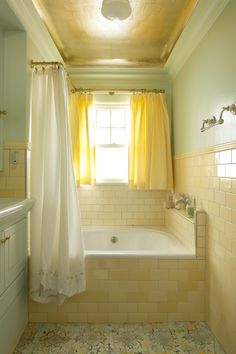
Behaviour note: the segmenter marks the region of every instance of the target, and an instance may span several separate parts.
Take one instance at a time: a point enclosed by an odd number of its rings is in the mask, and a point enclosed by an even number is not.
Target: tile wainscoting
[[[3,169],[0,173],[0,198],[24,198],[26,195],[26,143],[9,143],[4,146],[3,157]],[[17,159],[16,163],[12,160],[15,155]]]
[[[196,197],[197,204],[202,207],[207,213],[207,245],[206,249],[207,265],[207,286],[208,320],[211,328],[214,333],[219,339],[228,354],[232,354],[236,353],[236,338],[235,334],[236,312],[236,297],[235,295],[236,283],[236,176],[236,142],[227,144],[188,154],[176,155],[174,159],[175,191],[188,193]]]
[[[79,188],[79,194],[82,222],[83,226],[98,226],[102,225],[109,226],[155,226],[164,224],[164,214],[163,203],[166,198],[166,191],[150,191],[130,190],[127,185],[109,185],[98,185],[98,186]]]

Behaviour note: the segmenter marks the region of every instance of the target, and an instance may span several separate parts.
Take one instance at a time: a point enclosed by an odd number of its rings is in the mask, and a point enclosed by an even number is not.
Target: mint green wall
[[[2,110],[4,109],[3,104],[3,55],[0,54],[0,110]],[[0,117],[0,170],[2,170],[3,162],[3,156],[2,152],[3,144],[3,119],[5,119]],[[0,53],[3,53],[4,48],[3,43],[3,30],[0,26]]]
[[[173,129],[174,151],[176,153],[187,152],[206,147],[236,140],[236,117],[228,113],[224,114],[225,123],[221,126],[214,127],[202,133],[200,130],[202,124],[202,120],[214,115],[218,118],[222,107],[230,104],[236,101],[236,42],[235,38],[236,32],[236,0],[231,0],[221,15],[210,30],[205,36],[173,81]]]
[[[25,141],[26,137],[26,36],[25,32],[13,31],[6,31],[4,34],[4,105],[7,112],[7,118],[5,122],[4,133],[4,142],[10,142]]]

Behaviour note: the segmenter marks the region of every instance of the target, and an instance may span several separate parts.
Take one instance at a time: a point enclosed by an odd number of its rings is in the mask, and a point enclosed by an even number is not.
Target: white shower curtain
[[[34,69],[32,76],[31,123],[31,169],[30,184],[31,196],[36,198],[36,203],[31,213],[30,279],[30,294],[32,299],[39,302],[51,302],[62,303],[66,298],[85,290],[85,274],[82,236],[81,236],[79,207],[73,169],[68,114],[68,96],[65,70],[61,67],[51,67]]]

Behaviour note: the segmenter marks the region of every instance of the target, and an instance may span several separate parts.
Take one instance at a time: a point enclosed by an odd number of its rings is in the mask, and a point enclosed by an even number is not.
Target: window
[[[94,136],[96,152],[96,183],[128,183],[128,138],[129,116],[129,105],[115,105],[113,104],[105,105],[99,104],[101,105],[94,105]]]

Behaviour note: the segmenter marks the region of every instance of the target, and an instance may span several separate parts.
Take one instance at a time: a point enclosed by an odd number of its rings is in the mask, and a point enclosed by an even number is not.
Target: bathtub
[[[168,229],[161,227],[157,229],[139,228],[111,228],[105,227],[101,228],[97,227],[88,227],[83,229],[85,256],[88,257],[98,256],[105,257],[146,257],[169,258],[173,259],[176,258],[195,258],[195,249],[188,248],[179,241]]]

